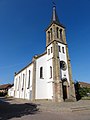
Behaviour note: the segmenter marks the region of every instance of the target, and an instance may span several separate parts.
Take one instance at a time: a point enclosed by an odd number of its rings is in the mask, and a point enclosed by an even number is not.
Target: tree
[[[80,87],[80,85],[78,81],[76,81],[75,84],[75,89],[76,95],[76,99],[79,100],[83,97],[89,96],[88,95],[89,92],[90,94],[90,88],[84,87]]]

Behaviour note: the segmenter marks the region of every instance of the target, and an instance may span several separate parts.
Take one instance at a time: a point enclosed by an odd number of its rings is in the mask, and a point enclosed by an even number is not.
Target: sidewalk
[[[42,102],[37,102],[35,103],[40,104],[40,109],[46,111],[51,111],[55,112],[53,111],[58,112],[72,112],[77,111],[90,110],[90,100],[81,100],[77,102],[64,102],[58,103],[48,102],[50,101],[45,102],[41,101]]]

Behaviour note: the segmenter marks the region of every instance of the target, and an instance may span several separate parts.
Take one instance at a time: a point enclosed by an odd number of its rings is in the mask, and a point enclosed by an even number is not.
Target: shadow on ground
[[[33,115],[37,113],[39,109],[38,109],[36,104],[29,103],[21,104],[11,104],[7,102],[3,101],[0,101],[0,120],[6,120],[17,117],[21,117],[25,115],[29,115],[29,114]]]

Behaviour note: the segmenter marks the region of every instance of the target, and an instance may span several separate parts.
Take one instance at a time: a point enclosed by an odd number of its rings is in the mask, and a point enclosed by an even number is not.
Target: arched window
[[[52,27],[50,30],[50,40],[52,40]]]
[[[48,44],[50,41],[50,31],[48,31]]]
[[[50,49],[48,49],[48,55],[50,55]]]
[[[61,52],[61,46],[58,46],[59,52]]]
[[[17,91],[17,79],[16,77],[15,84],[15,88]]]
[[[24,84],[25,74],[23,74],[23,78],[22,85],[22,91],[24,87]]]
[[[62,29],[60,29],[60,38],[62,41]]]
[[[52,67],[50,65],[50,78],[52,78]]]
[[[62,47],[62,52],[65,53],[64,47]]]
[[[43,67],[40,67],[40,78],[43,78]]]
[[[56,31],[57,38],[59,38],[59,33],[58,35],[59,28],[57,26]]]
[[[30,77],[31,71],[29,69],[28,74],[29,74],[28,81],[28,88],[27,89],[31,88],[30,87]]]
[[[18,91],[20,87],[20,77],[19,75],[18,84]]]
[[[51,54],[53,51],[52,50],[52,46],[51,49]]]

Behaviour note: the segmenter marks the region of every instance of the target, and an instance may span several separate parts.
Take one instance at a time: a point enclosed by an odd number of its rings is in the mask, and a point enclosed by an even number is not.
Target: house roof
[[[79,83],[81,87],[85,87],[90,88],[90,83],[80,82]]]
[[[12,84],[2,84],[4,85],[0,85],[0,89],[7,89],[8,87],[12,87],[14,85]]]

